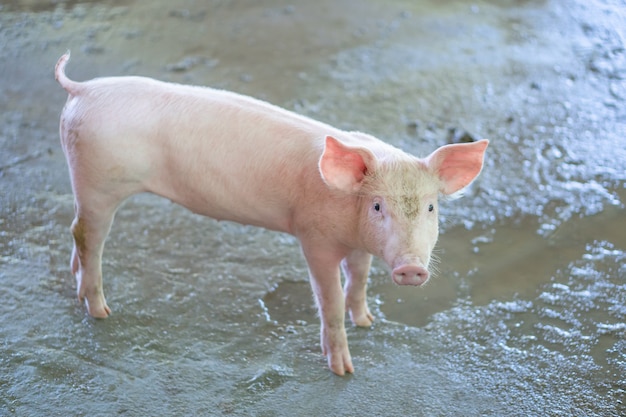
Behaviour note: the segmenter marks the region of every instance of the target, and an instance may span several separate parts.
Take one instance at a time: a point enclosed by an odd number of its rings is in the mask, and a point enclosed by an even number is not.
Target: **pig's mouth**
[[[428,281],[430,275],[428,270],[422,266],[415,264],[404,264],[393,269],[392,274],[393,281],[398,285],[403,285],[420,286],[424,284]]]

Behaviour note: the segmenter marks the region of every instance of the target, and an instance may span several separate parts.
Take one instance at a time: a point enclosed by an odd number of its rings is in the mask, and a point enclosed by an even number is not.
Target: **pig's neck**
[[[296,203],[288,232],[296,236],[302,241],[315,242],[344,257],[354,249],[371,250],[365,244],[367,237],[362,235],[362,217],[367,214],[367,208],[364,199],[356,195],[351,195],[330,190],[317,175],[317,179],[309,177],[306,186],[305,197]]]

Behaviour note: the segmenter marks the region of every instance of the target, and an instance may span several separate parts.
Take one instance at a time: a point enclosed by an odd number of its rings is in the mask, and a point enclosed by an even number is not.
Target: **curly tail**
[[[78,91],[79,83],[71,80],[65,75],[65,67],[70,58],[70,51],[68,50],[65,54],[60,57],[55,67],[55,78],[58,83],[70,94],[74,94]]]

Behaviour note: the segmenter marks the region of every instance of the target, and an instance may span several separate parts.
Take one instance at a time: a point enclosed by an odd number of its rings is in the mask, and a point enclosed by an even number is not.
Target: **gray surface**
[[[371,415],[614,416],[626,414],[626,280],[625,259],[626,69],[624,2],[593,1],[510,1],[463,2],[355,1],[280,2],[184,1],[60,3],[13,1],[0,8],[0,415],[32,416],[101,415]],[[290,236],[204,219],[153,195],[133,198],[119,211],[103,257],[105,292],[114,314],[107,320],[91,320],[75,299],[75,284],[69,269],[72,196],[57,131],[65,94],[52,78],[53,65],[66,48],[73,51],[67,75],[78,80],[99,76],[138,74],[179,82],[216,86],[250,94],[341,127],[366,131],[418,155],[465,134],[492,139],[484,173],[463,199],[443,203],[439,274],[424,290],[395,287],[382,263],[374,263],[369,294],[376,322],[373,328],[347,330],[356,373],[340,379],[329,371],[319,349],[319,328],[298,243]]]

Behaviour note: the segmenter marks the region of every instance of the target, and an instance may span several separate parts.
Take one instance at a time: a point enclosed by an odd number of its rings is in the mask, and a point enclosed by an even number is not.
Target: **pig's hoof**
[[[103,297],[98,297],[91,302],[87,299],[85,299],[85,302],[89,315],[95,318],[107,318],[111,314],[111,310],[106,303]]]
[[[374,319],[372,315],[370,314],[365,314],[367,315],[363,315],[356,317],[352,317],[353,324],[359,327],[371,327],[372,324]]]
[[[363,309],[358,309],[360,310],[355,309],[349,311],[351,320],[354,325],[360,327],[371,327],[372,323],[374,320],[374,316],[372,315],[367,307]]]
[[[339,331],[329,332],[323,331],[327,328],[323,328],[321,345],[322,349],[322,352],[327,358],[329,368],[337,375],[342,376],[347,372],[352,374],[354,371],[350,353],[348,347],[345,330],[341,325],[342,329]]]
[[[354,368],[351,359],[350,354],[346,349],[346,352],[340,352],[333,354],[328,355],[328,365],[332,372],[339,376],[344,376],[346,372],[350,373],[354,373]]]

